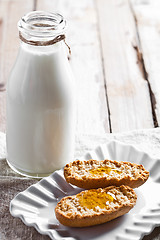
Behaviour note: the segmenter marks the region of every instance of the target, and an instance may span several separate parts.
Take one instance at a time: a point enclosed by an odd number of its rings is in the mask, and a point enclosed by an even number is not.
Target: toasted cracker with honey
[[[118,186],[125,185],[129,186],[133,188],[136,188],[140,186],[146,182],[149,176],[149,172],[145,170],[145,168],[141,165],[133,163],[111,160],[102,160],[102,161],[90,159],[90,160],[83,161],[77,160],[66,165],[64,169],[64,176],[67,182],[77,186],[81,188],[88,189],[98,188],[102,188],[110,186]]]
[[[57,218],[61,224],[72,227],[85,227],[99,224],[104,223],[123,215],[130,211],[136,203],[137,198],[136,194],[133,189],[127,186],[123,185],[119,187],[112,186],[102,189],[103,188],[96,189],[92,189],[83,191],[76,195],[64,197],[57,205],[55,209],[55,213]]]

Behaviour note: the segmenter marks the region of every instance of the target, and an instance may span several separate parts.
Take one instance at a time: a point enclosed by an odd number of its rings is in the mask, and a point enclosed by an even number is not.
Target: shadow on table
[[[142,240],[159,240],[160,238],[160,227],[157,227],[152,231],[153,232],[148,235],[144,236]]]

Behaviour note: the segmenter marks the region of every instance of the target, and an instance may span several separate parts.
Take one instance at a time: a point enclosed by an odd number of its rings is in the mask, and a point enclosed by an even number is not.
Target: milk
[[[7,84],[7,160],[10,166],[16,171],[24,175],[38,177],[46,176],[55,170],[63,167],[68,162],[73,160],[74,141],[75,129],[75,93],[74,82],[67,58],[64,49],[63,42],[59,42],[53,45],[47,46],[32,46],[22,42],[16,62]]]

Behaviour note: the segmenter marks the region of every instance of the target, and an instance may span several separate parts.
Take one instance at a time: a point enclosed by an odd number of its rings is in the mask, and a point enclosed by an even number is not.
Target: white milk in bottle
[[[74,82],[68,61],[64,42],[66,22],[62,16],[56,13],[51,13],[39,11],[35,11],[27,14],[18,22],[19,35],[21,40],[19,52],[14,66],[11,72],[7,85],[7,161],[11,168],[23,175],[34,177],[40,177],[47,176],[55,170],[63,167],[68,162],[73,160],[74,141],[75,129],[75,91]]]

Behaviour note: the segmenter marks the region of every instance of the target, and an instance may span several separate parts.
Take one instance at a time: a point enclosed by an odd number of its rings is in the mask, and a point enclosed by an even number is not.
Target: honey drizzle
[[[107,208],[108,208],[108,203],[110,203],[114,201],[114,198],[110,195],[105,192],[94,190],[89,190],[89,191],[78,194],[77,197],[79,201],[80,206],[95,210],[96,207],[98,207],[102,209]]]
[[[113,169],[109,167],[97,167],[99,168],[94,168],[90,170],[89,169],[89,173],[93,174],[91,175],[96,175],[101,176],[105,174],[108,174],[108,176],[111,172],[112,171],[119,174],[121,173],[121,171],[116,169]]]

